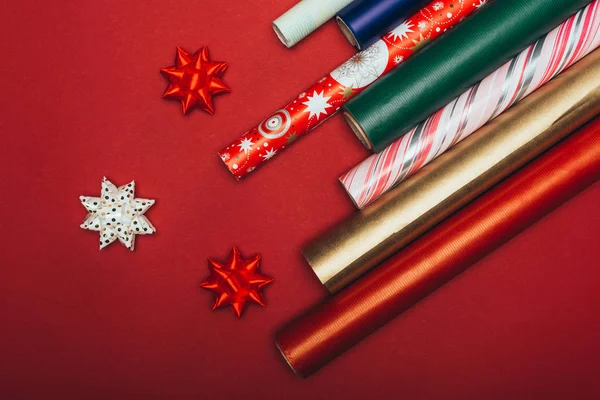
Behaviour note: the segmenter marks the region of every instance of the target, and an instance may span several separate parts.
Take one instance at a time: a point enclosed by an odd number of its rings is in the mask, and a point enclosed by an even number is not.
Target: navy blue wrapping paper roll
[[[395,28],[426,5],[431,0],[355,0],[339,12],[336,19],[342,31],[351,44],[359,49],[363,49],[369,46],[381,38],[381,36]]]

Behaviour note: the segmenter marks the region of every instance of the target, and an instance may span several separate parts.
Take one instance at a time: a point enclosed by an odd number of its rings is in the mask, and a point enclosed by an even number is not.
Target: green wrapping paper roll
[[[588,4],[591,0],[496,0],[486,5],[477,13],[378,81],[344,106],[344,115],[353,130],[366,147],[375,152],[381,151],[415,125],[425,119],[520,52],[537,39],[551,30],[581,8]]]
[[[331,293],[336,293],[412,242],[541,153],[576,129],[600,114],[600,50],[596,50],[573,66],[549,82],[442,155],[398,186],[361,211],[354,214],[307,244],[302,250],[303,255],[319,279]]]

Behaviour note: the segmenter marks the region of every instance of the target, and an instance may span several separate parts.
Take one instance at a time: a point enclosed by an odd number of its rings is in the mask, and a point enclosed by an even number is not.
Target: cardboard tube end
[[[242,179],[235,174],[235,173],[230,167],[227,161],[223,158],[221,153],[217,153],[217,155],[222,162],[233,177],[239,182]]]
[[[315,260],[313,260],[312,253],[312,252],[309,247],[306,247],[301,249],[301,253],[303,257],[315,275],[322,285],[326,285],[327,279],[327,277],[323,276],[318,268],[315,268],[314,264]]]
[[[344,110],[343,115],[346,121],[356,136],[366,148],[372,151],[373,149],[373,145],[360,125],[353,116],[350,112]]]
[[[300,374],[294,367],[290,361],[288,357],[282,349],[279,344],[277,338],[275,340],[275,344],[280,354],[294,374],[300,378],[305,379],[306,377]]]
[[[354,34],[343,20],[338,16],[335,18],[340,29],[344,35],[351,45],[360,50],[361,50],[361,47],[356,38]]]
[[[287,48],[291,48],[292,47],[294,43],[290,43],[277,24],[277,21],[274,21],[272,24],[273,29],[279,39]]]
[[[347,195],[351,200],[356,209],[360,210],[361,209],[363,208],[357,203],[357,199],[354,196],[350,191],[349,189],[344,183],[342,179],[343,178],[338,178],[338,181],[343,188]]]

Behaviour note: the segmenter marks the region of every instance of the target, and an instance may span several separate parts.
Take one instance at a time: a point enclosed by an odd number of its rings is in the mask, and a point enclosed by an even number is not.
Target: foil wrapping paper
[[[549,32],[582,8],[589,4],[590,0],[504,0],[491,2],[473,17],[467,20],[413,57],[400,67],[375,83],[361,94],[344,105],[344,115],[353,131],[365,146],[374,152],[381,151],[413,127],[426,119],[433,113],[504,64],[542,36]]]
[[[314,85],[299,95],[292,101],[274,113],[218,153],[220,157],[230,171],[237,179],[241,179],[293,144],[297,139],[311,131],[331,117],[350,99],[402,63],[430,41],[438,37],[479,8],[482,3],[465,0],[443,1],[435,0],[367,49],[357,54]]]
[[[356,213],[306,246],[303,251],[304,256],[322,283],[333,293],[337,292],[408,244],[558,141],[588,121],[600,112],[600,50],[596,50],[553,80],[438,158],[402,184],[390,191],[368,207]]]
[[[336,14],[336,19],[342,31],[351,44],[361,50],[371,45],[381,38],[381,36],[388,32],[395,27],[399,25],[416,12],[427,4],[428,0],[355,0]]]
[[[289,365],[299,376],[307,377],[437,289],[445,283],[578,193],[600,179],[600,119],[573,135],[487,193],[350,287],[317,306],[282,329],[276,336],[276,344]]]
[[[334,17],[336,13],[352,2],[352,0],[302,0],[289,10],[273,22],[273,29],[282,43],[289,48],[293,46],[309,35],[329,20]]]
[[[438,156],[547,82],[598,47],[600,43],[600,0],[595,0],[585,8],[533,44],[503,66],[475,85],[389,146],[381,152],[373,155],[340,177],[340,181],[357,207],[363,208],[426,165]]]

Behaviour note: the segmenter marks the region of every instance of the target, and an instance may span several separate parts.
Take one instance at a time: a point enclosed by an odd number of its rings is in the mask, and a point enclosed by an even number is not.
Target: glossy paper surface
[[[417,54],[400,67],[375,83],[358,97],[348,102],[344,107],[349,120],[356,121],[350,125],[364,145],[375,152],[380,151],[449,102],[512,58],[540,37],[553,29],[580,9],[589,4],[589,0],[503,0],[493,1],[481,8],[479,12]]]
[[[504,65],[412,129],[381,152],[373,155],[340,177],[340,181],[356,206],[363,208],[394,187],[415,173],[434,159],[515,104],[598,47],[600,43],[600,0],[596,0],[552,31],[537,41]]]
[[[299,139],[335,115],[342,105],[361,92],[374,82],[398,66],[432,40],[440,36],[478,8],[479,3],[474,3],[469,0],[457,0],[440,8],[440,1],[435,0],[367,49],[358,53],[279,110],[275,111],[258,125],[250,130],[219,152],[220,157],[230,171],[237,179],[241,179],[292,145]]]
[[[349,41],[353,45],[359,49],[364,49],[379,40],[383,35],[403,22],[422,7],[426,5],[428,0],[355,0],[338,13],[337,18],[338,24]]]
[[[286,361],[296,374],[303,377],[308,376],[350,348],[426,296],[573,196],[600,179],[600,119],[570,137],[445,222],[348,288],[294,321],[277,334],[276,343]],[[410,343],[397,342],[389,350],[400,354]]]
[[[322,283],[333,293],[337,292],[440,222],[577,128],[584,124],[600,112],[600,51],[595,51],[574,66],[440,157],[399,186],[382,196],[378,201],[339,224],[311,243],[303,251],[304,256]]]

